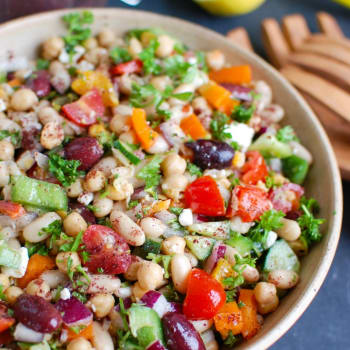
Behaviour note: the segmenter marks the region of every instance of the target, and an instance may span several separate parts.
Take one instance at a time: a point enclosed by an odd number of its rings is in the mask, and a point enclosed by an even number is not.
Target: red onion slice
[[[89,324],[92,320],[93,316],[91,311],[81,302],[77,298],[72,297],[66,300],[60,299],[55,306],[61,312],[63,316],[62,317],[63,321],[66,325],[70,327],[79,325],[84,324]]]
[[[21,323],[18,323],[14,332],[13,336],[16,341],[32,343],[39,343],[43,341],[44,337],[44,335],[46,334],[37,332],[25,326]]]
[[[161,319],[168,311],[169,309],[169,304],[165,297],[159,292],[152,290],[150,291],[149,291],[141,298],[140,303],[144,304],[147,307],[151,308],[155,311],[157,312]]]
[[[161,123],[159,127],[166,141],[172,146],[176,148],[178,148],[182,145],[184,140],[186,139],[186,135],[183,132],[179,125],[177,124],[172,121],[166,121],[168,122]]]
[[[250,101],[252,100],[252,96],[251,93],[252,89],[249,88],[244,86],[228,83],[221,83],[220,85],[231,92],[233,98],[238,99],[244,101]]]
[[[219,242],[217,242],[214,246],[211,254],[209,257],[206,261],[204,266],[204,270],[209,273],[211,273],[215,267],[220,258],[224,258],[226,250],[226,246],[223,244]]]
[[[159,340],[157,340],[155,341],[148,346],[147,346],[146,350],[167,350],[161,343]]]
[[[168,308],[168,312],[171,313],[183,313],[182,306],[182,304],[177,302],[169,302]]]

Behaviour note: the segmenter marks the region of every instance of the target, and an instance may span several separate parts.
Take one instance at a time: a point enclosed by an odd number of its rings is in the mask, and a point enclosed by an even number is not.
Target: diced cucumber
[[[274,135],[266,133],[262,135],[255,141],[252,144],[249,148],[249,150],[255,150],[260,152],[264,157],[269,158],[285,158],[292,155],[292,151],[291,147],[287,144],[279,141],[277,139]]]
[[[194,232],[205,236],[212,237],[216,239],[222,240],[227,238],[230,230],[230,226],[229,221],[222,221],[218,222],[206,222],[197,224],[193,224],[187,227],[187,228],[190,232]]]
[[[263,267],[264,272],[267,272],[275,270],[290,270],[298,272],[300,267],[300,263],[296,255],[285,240],[281,239],[274,243],[274,244],[269,250],[266,256]]]
[[[48,210],[59,211],[67,211],[68,207],[68,202],[66,192],[58,185],[30,178],[26,176],[21,175],[19,176],[12,177],[11,200],[21,204]]]
[[[229,239],[225,241],[225,244],[237,249],[237,250],[241,256],[245,256],[250,254],[250,253],[253,249],[254,243],[251,239],[240,234],[236,232],[235,232],[231,234]]]
[[[132,149],[126,144],[119,140],[116,140],[114,143],[114,147],[131,162],[131,163],[135,165],[139,164],[141,160],[135,155],[134,154]]]
[[[21,261],[21,255],[19,250],[17,250],[10,248],[4,243],[3,242],[0,246],[0,266],[3,266],[14,269],[18,269],[20,265]]]
[[[158,254],[160,253],[161,246],[161,242],[160,240],[158,241],[155,239],[146,239],[145,243],[141,246],[135,248],[133,252],[134,254],[140,256],[140,257],[145,259],[149,253]]]
[[[307,175],[309,167],[307,161],[295,155],[292,155],[282,160],[282,170],[284,175],[292,182],[298,184],[302,184],[304,181]]]
[[[200,260],[204,260],[209,257],[210,254],[215,243],[215,239],[198,236],[194,236],[188,235],[184,237],[186,241],[186,243],[188,247],[195,256]]]
[[[150,308],[137,304],[133,304],[128,311],[129,317],[129,323],[131,332],[134,337],[137,337],[140,342],[142,342],[141,346],[147,347],[151,343],[156,340],[160,340],[164,344],[163,332],[160,318],[157,313],[157,312]]]

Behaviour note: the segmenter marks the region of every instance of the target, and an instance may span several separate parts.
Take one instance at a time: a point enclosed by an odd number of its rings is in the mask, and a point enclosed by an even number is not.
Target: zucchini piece
[[[161,241],[157,241],[156,239],[146,239],[145,243],[142,246],[136,247],[133,251],[134,254],[139,256],[144,259],[146,258],[149,253],[152,253],[157,255],[160,254],[161,245]]]
[[[250,254],[254,247],[254,243],[251,239],[240,234],[236,232],[234,232],[230,237],[229,239],[225,241],[225,244],[237,249],[237,250],[241,256],[245,256]]]
[[[277,140],[277,139],[274,135],[265,133],[265,134],[261,135],[258,139],[253,142],[249,148],[249,150],[255,150],[260,152],[264,157],[269,158],[284,158],[288,157],[292,155],[292,150],[289,144],[284,143]]]
[[[309,169],[309,165],[306,160],[303,159],[295,155],[292,155],[288,157],[283,159],[282,160],[282,170],[284,175],[292,182],[301,185],[304,181],[307,175]]]
[[[209,257],[210,254],[215,243],[215,239],[198,236],[194,236],[188,235],[184,237],[184,238],[188,247],[195,256],[200,260],[204,260]]]
[[[26,176],[21,175],[12,177],[11,200],[14,202],[22,204],[26,206],[34,207],[51,211],[67,211],[68,207],[68,201],[66,193],[60,186],[55,184],[30,178]]]
[[[293,271],[298,272],[300,268],[300,263],[297,256],[285,240],[281,239],[276,241],[272,247],[269,250],[266,256],[263,267],[263,271],[267,272],[275,270],[289,270]]]
[[[133,164],[135,165],[139,164],[141,160],[135,155],[134,154],[132,149],[127,145],[121,141],[120,140],[116,140],[114,143],[114,147],[123,155]]]
[[[187,228],[190,232],[194,232],[205,236],[212,237],[219,240],[223,240],[227,238],[230,231],[230,225],[229,221],[222,221],[218,222],[208,222],[196,224],[193,224],[187,227]]]
[[[16,250],[8,247],[4,242],[0,246],[0,266],[3,266],[14,269],[18,269],[21,263],[22,258],[21,255],[20,250]]]

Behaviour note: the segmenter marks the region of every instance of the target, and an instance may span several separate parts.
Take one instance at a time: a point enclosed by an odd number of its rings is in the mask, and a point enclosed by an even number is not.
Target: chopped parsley
[[[80,165],[80,160],[67,160],[55,153],[51,153],[49,156],[49,170],[60,182],[64,187],[67,187],[74,183],[79,176],[83,176],[85,174],[83,171],[79,171],[78,168]]]
[[[12,132],[8,130],[0,130],[0,140],[2,140],[9,137],[11,141],[11,143],[15,146],[19,146],[21,142],[21,136],[19,131],[12,131]]]
[[[232,118],[239,122],[244,123],[248,122],[252,116],[255,110],[255,106],[253,105],[249,106],[251,107],[247,107],[243,104],[239,104],[241,105],[236,106],[232,114]]]
[[[198,70],[197,63],[191,63],[185,60],[184,56],[176,54],[178,55],[173,55],[167,58],[163,61],[164,66],[163,73],[170,77],[174,82],[176,86],[182,83],[191,83],[195,78],[198,74]],[[198,62],[198,57],[197,60]]]
[[[151,74],[157,75],[161,73],[161,67],[157,61],[155,54],[156,51],[159,46],[159,42],[155,39],[152,39],[149,44],[139,55],[139,57],[143,63],[143,68],[144,72],[146,75]]]
[[[45,243],[33,243],[25,242],[25,247],[27,248],[29,257],[30,257],[35,254],[44,255],[42,256],[47,256],[49,252],[49,250]]]
[[[170,212],[178,216],[179,215],[182,213],[183,209],[184,208],[176,207],[170,207],[169,210]]]
[[[36,69],[39,70],[45,70],[49,68],[50,62],[49,60],[44,60],[46,59],[39,58],[38,60],[37,58],[36,65]]]
[[[152,158],[138,173],[136,176],[137,178],[145,181],[145,191],[149,192],[155,199],[157,196],[156,191],[156,187],[159,185],[161,177],[160,172],[160,165],[162,161],[162,157],[160,155],[156,155],[152,157]]]
[[[137,200],[133,200],[129,201],[128,205],[128,209],[131,209],[137,206],[139,203]]]
[[[190,175],[199,177],[202,176],[202,172],[200,168],[196,165],[192,163],[188,162],[187,165],[186,169],[190,174]]]
[[[0,286],[0,300],[1,300],[6,302],[7,300],[6,295],[4,293],[4,287],[1,283]]]
[[[224,141],[231,138],[231,134],[226,132],[226,127],[229,121],[229,120],[228,116],[220,112],[215,112],[213,116],[213,118],[210,124],[210,127],[213,138],[218,140],[220,141]]]
[[[274,174],[273,172],[269,172],[269,173],[265,178],[265,184],[268,189],[273,188],[277,186],[274,179]]]
[[[74,47],[82,43],[91,36],[91,29],[85,26],[93,23],[94,19],[92,12],[88,11],[83,11],[81,12],[76,12],[70,13],[64,16],[63,15],[63,20],[66,24],[68,28],[68,34],[63,37],[66,45],[66,49],[68,53],[74,53]]]
[[[50,234],[49,245],[49,249],[52,249],[55,241],[60,238],[62,230],[62,224],[60,220],[55,220],[46,227],[42,229],[42,231],[38,234]]]
[[[226,295],[226,303],[228,303],[236,300],[237,292],[236,288],[231,290],[227,290],[225,291]]]
[[[232,331],[229,331],[229,333],[227,337],[226,337],[224,341],[224,345],[229,346],[227,347],[231,347],[233,346],[237,343],[238,339],[235,335],[233,335]]]
[[[87,301],[87,296],[86,298],[85,294],[80,293],[77,291],[73,291],[72,293],[72,297],[73,296],[83,303],[86,303]]]
[[[169,278],[170,275],[169,274],[170,263],[172,256],[168,255],[164,255],[160,254],[149,253],[146,258],[157,264],[162,264],[162,265],[164,269],[164,278]]]
[[[117,64],[125,62],[132,60],[132,56],[131,56],[126,48],[118,47],[114,48],[110,51],[110,56],[114,63]]]
[[[319,211],[319,205],[317,201],[313,198],[307,199],[305,197],[301,197],[301,203],[300,208],[303,213],[297,220],[301,229],[301,235],[306,241],[309,245],[313,243],[318,242],[322,238],[322,234],[320,233],[319,226],[325,222],[325,219],[315,218],[313,215]]]
[[[276,138],[281,142],[286,143],[293,141],[299,142],[299,139],[298,139],[294,130],[291,125],[288,125],[278,130],[276,134]]]

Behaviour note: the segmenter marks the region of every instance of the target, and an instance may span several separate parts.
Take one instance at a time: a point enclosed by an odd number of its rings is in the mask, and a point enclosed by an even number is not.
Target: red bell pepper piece
[[[266,176],[268,176],[268,170],[264,159],[261,154],[257,151],[250,151],[246,152],[247,160],[242,169],[243,176],[241,178],[244,183],[248,184],[253,185],[257,184],[259,180],[265,182]]]
[[[205,320],[212,319],[225,303],[226,297],[224,289],[220,283],[203,270],[199,269],[193,269],[189,275],[188,282],[187,292],[183,307],[183,311],[187,318],[194,320]]]
[[[135,59],[124,63],[121,63],[111,68],[110,73],[113,75],[119,75],[135,73],[140,73],[142,70],[143,66],[143,62],[139,59]]]
[[[184,195],[185,203],[187,207],[191,208],[194,213],[201,214],[209,216],[223,216],[225,213],[225,205],[224,200],[217,185],[215,181],[212,177],[208,176],[204,176],[199,178],[190,184],[186,189]]]
[[[0,304],[0,333],[5,331],[9,328],[15,323],[15,319],[9,316],[7,312],[7,308],[4,304]]]
[[[249,185],[246,186],[238,185],[233,190],[230,204],[227,213],[227,217],[240,216],[243,222],[251,222],[259,219],[262,214],[267,210],[271,209],[271,202],[268,200],[267,193],[261,189],[257,187]]]
[[[300,205],[300,198],[304,193],[304,189],[300,185],[292,183],[287,183],[280,187],[278,187],[270,191],[269,195],[269,199],[270,199],[275,210],[282,210],[285,214],[293,210],[298,210]]]
[[[26,213],[25,209],[20,204],[9,201],[1,200],[0,203],[0,213],[8,216],[12,218],[13,219],[19,218],[20,217]]]
[[[105,112],[105,108],[103,102],[102,97],[99,91],[95,88],[90,91],[84,94],[79,100],[69,104],[63,105],[62,110],[68,119],[80,126],[89,126],[96,123],[98,116],[103,116]]]

